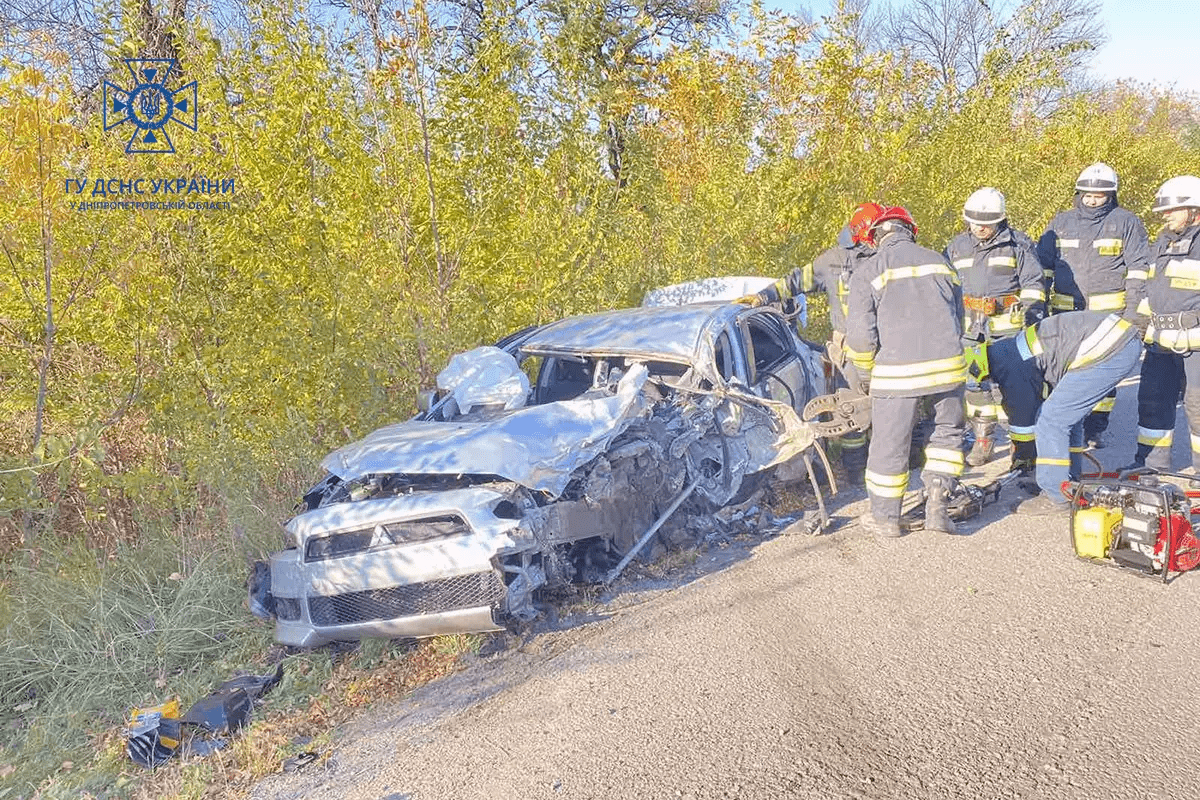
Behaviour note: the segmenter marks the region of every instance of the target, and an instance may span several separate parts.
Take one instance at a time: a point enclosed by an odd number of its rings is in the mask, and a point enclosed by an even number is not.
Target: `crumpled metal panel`
[[[497,475],[526,487],[558,496],[566,487],[574,470],[605,450],[614,437],[621,433],[632,420],[647,410],[651,402],[643,391],[647,378],[647,369],[637,363],[620,379],[615,395],[598,398],[582,398],[522,408],[482,422],[452,422],[408,421],[378,429],[365,438],[331,453],[322,461],[322,467],[346,481],[370,474]]]
[[[453,356],[446,367],[437,376],[436,380],[439,390],[451,394],[461,413],[468,413],[477,406],[498,405],[507,410],[519,408],[524,405],[530,390],[529,380],[512,355],[496,347],[483,346]]]

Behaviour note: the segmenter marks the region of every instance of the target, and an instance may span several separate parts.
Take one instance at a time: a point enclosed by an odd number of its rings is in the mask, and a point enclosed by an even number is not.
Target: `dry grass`
[[[317,752],[318,761],[328,758],[339,726],[373,704],[403,698],[415,689],[460,669],[463,654],[477,651],[483,637],[461,635],[434,638],[414,644],[367,641],[355,652],[344,655],[311,655],[292,660],[286,669],[299,673],[293,687],[315,674],[321,678],[302,693],[281,685],[266,701],[251,725],[235,737],[231,746],[208,757],[172,762],[148,775],[129,764],[121,773],[137,782],[130,796],[136,800],[156,798],[243,798],[262,777],[281,771],[284,761],[306,751]],[[327,673],[319,662],[324,658],[329,659]]]
[[[464,654],[477,652],[484,637],[460,635],[410,642],[367,641],[350,653],[326,650],[292,656],[286,660],[284,682],[261,700],[250,722],[225,748],[209,756],[173,760],[151,772],[135,765],[126,756],[121,724],[93,725],[85,748],[44,753],[42,758],[33,758],[37,778],[23,765],[14,763],[20,752],[0,747],[0,797],[116,796],[145,800],[152,798],[236,798],[246,796],[259,779],[281,770],[286,760],[306,751],[317,752],[319,760],[329,757],[338,727],[371,705],[402,698],[417,688],[460,669]],[[268,648],[261,661],[267,661],[276,648]],[[259,671],[269,671],[262,662]]]

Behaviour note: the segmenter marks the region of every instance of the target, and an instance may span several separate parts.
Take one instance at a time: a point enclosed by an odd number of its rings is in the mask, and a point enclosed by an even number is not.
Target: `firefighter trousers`
[[[1083,422],[1090,410],[1133,370],[1142,351],[1141,342],[1131,338],[1124,346],[1109,356],[1079,369],[1068,369],[1041,406],[1034,429],[1037,451],[1035,476],[1038,486],[1055,502],[1065,505],[1067,501],[1061,490],[1062,482],[1080,474],[1083,448]]]
[[[1163,470],[1171,470],[1171,450],[1177,414],[1176,409],[1181,387],[1186,375],[1186,387],[1184,391],[1184,405],[1190,436],[1192,465],[1200,472],[1200,356],[1190,351],[1182,354],[1151,345],[1147,350],[1141,369],[1141,379],[1138,392],[1138,443],[1135,463]]]
[[[872,396],[872,433],[868,449],[866,483],[873,515],[879,519],[898,520],[909,479],[909,454],[918,408],[924,397]],[[964,428],[964,408],[963,389],[961,385],[950,390],[929,396],[933,408],[934,430],[925,451],[925,465],[922,473],[923,479],[935,473],[956,478],[963,472],[964,462],[962,447]]]

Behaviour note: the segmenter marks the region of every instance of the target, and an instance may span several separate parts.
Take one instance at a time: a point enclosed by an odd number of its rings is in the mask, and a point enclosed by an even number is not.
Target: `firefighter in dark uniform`
[[[1074,208],[1055,215],[1039,242],[1039,256],[1050,278],[1050,312],[1086,309],[1125,313],[1131,319],[1143,295],[1150,255],[1146,231],[1138,217],[1117,204],[1118,176],[1109,165],[1097,163],[1083,169],[1077,180]],[[1085,440],[1094,447],[1101,447],[1100,435],[1106,430],[1115,399],[1115,391],[1101,401],[1084,423]]]
[[[889,207],[868,232],[877,254],[856,268],[851,281],[846,340],[848,358],[868,377],[873,425],[865,478],[871,506],[860,522],[876,536],[901,536],[899,517],[909,478],[909,451],[919,405],[924,397],[931,401],[935,427],[926,450],[922,476],[928,491],[925,526],[929,531],[957,532],[948,510],[948,500],[964,467],[963,451],[965,361],[962,343],[962,294],[957,274],[940,254],[915,244],[916,225],[903,207]]]
[[[873,253],[866,240],[868,229],[885,209],[876,203],[864,203],[855,208],[848,223],[839,234],[837,244],[820,254],[810,263],[794,269],[773,285],[755,294],[740,298],[737,302],[752,306],[778,303],[801,294],[823,292],[827,295],[831,332],[831,340],[827,348],[832,361],[839,374],[839,384],[846,387],[856,387],[862,379],[844,356],[850,278],[857,264]],[[861,485],[866,464],[867,432],[852,432],[839,438],[843,465],[850,482]]]
[[[1171,467],[1170,453],[1176,419],[1176,401],[1185,378],[1184,406],[1189,428],[1193,467],[1200,473],[1200,357],[1195,352],[1200,349],[1200,178],[1188,175],[1171,178],[1158,191],[1152,211],[1162,213],[1166,226],[1154,243],[1154,256],[1146,287],[1146,298],[1139,307],[1142,324],[1147,325],[1145,340],[1148,345],[1142,368],[1138,396],[1138,441],[1135,465],[1167,470]]]
[[[1042,493],[1016,506],[1016,512],[1026,514],[1065,514],[1070,504],[1060,489],[1064,481],[1080,476],[1083,447],[1083,420],[1093,406],[1134,369],[1142,350],[1136,326],[1116,313],[1081,311],[1053,315],[1011,338],[979,346],[969,368],[989,374],[1001,389],[1004,408],[1013,426],[1033,427],[1036,439],[1036,481]]]
[[[970,227],[950,241],[943,253],[959,273],[964,299],[964,338],[967,345],[1009,337],[1047,316],[1042,269],[1031,237],[1008,226],[1005,196],[995,188],[983,187],[972,194],[964,204],[963,218]],[[995,430],[1001,415],[1000,394],[988,380],[976,381],[969,377],[966,392],[966,414],[974,434],[974,442],[966,460],[970,466],[981,466],[990,460],[994,447]],[[1032,434],[1018,430],[1010,433],[1015,445]]]

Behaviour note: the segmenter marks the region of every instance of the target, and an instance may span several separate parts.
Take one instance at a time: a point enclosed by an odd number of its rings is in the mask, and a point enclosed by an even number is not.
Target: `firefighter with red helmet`
[[[1074,207],[1054,216],[1038,244],[1038,252],[1050,283],[1049,303],[1052,313],[1083,309],[1108,311],[1133,317],[1143,295],[1151,257],[1145,227],[1136,215],[1119,205],[1117,200],[1118,176],[1111,166],[1098,162],[1085,168],[1076,179]],[[1106,430],[1115,399],[1115,391],[1101,401],[1085,421],[1085,441],[1096,447],[1101,446],[1100,436]]]
[[[967,345],[1009,337],[1046,316],[1046,311],[1042,269],[1032,239],[1009,225],[1004,194],[992,187],[983,187],[970,195],[964,205],[962,215],[969,228],[948,242],[943,254],[958,272],[962,286],[964,307],[964,340]],[[981,466],[990,460],[994,447],[996,426],[1001,416],[1001,400],[995,386],[986,380],[968,382],[966,393],[966,414],[974,435],[974,443],[966,458],[968,466]],[[1025,434],[1017,431],[1014,435],[1014,444]]]
[[[856,269],[851,281],[847,328],[847,355],[869,379],[873,433],[868,454],[866,482],[871,508],[860,521],[875,536],[900,537],[900,513],[909,478],[909,453],[919,405],[925,397],[932,403],[935,427],[926,450],[923,477],[927,490],[925,529],[955,534],[957,528],[949,515],[948,501],[964,465],[963,451],[965,360],[962,343],[962,292],[958,275],[942,255],[915,243],[916,224],[904,207],[888,207],[867,231],[876,254]]]
[[[827,295],[831,332],[831,340],[828,350],[844,386],[856,386],[860,380],[853,367],[844,357],[850,278],[858,264],[873,253],[867,242],[868,230],[885,209],[881,205],[869,202],[858,205],[839,234],[837,244],[817,256],[812,262],[794,269],[771,286],[755,294],[740,298],[737,302],[753,306],[778,303],[801,294],[823,292]],[[861,484],[865,467],[867,437],[865,432],[852,432],[839,438],[844,468],[851,482]]]

